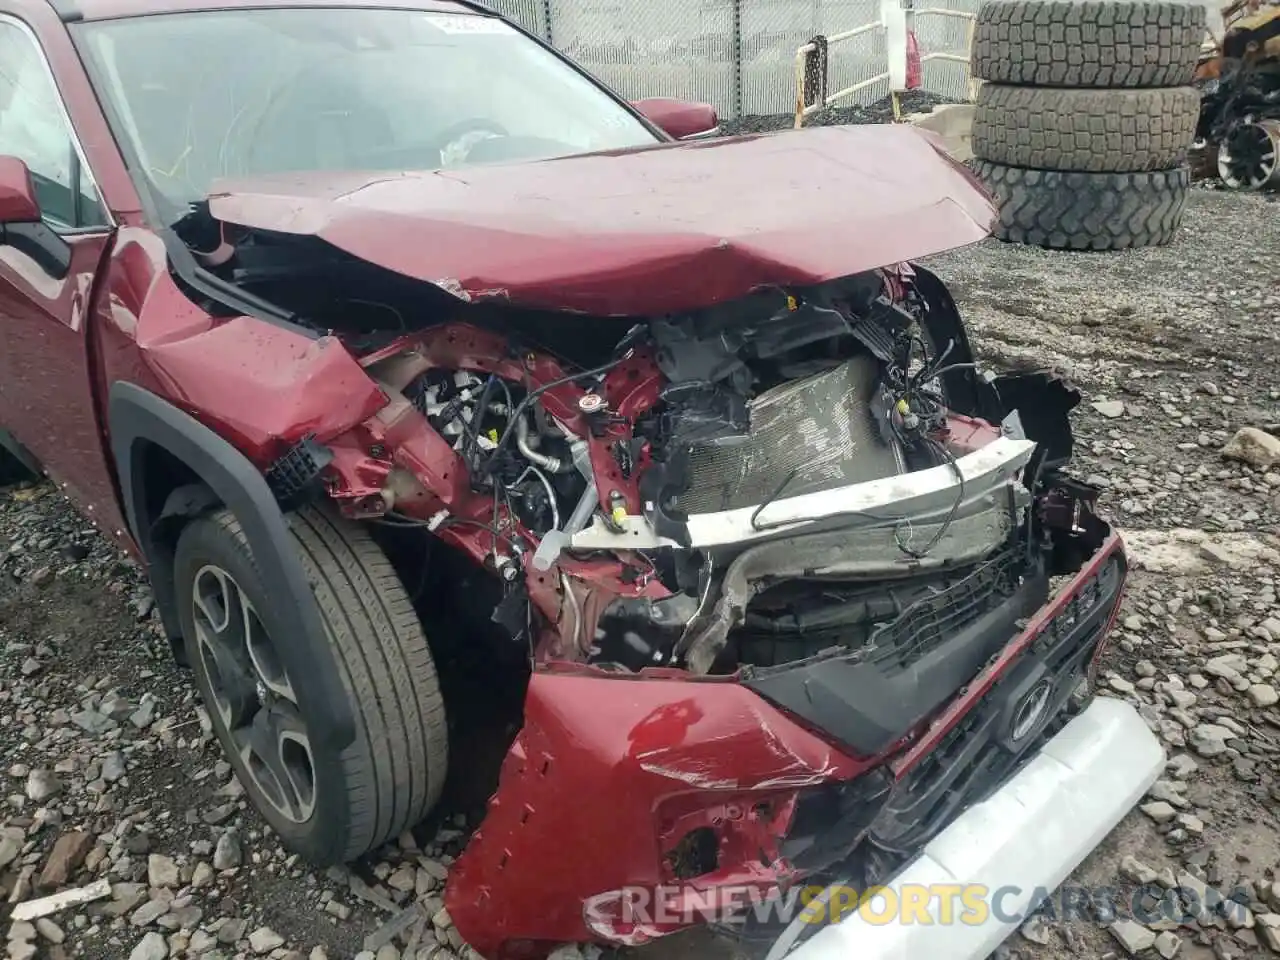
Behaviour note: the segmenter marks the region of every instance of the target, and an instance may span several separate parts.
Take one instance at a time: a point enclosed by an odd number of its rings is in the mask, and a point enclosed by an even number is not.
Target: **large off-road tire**
[[[307,650],[309,658],[331,658],[342,680],[355,722],[355,740],[341,752],[307,735],[308,718],[299,708],[294,686],[306,680],[289,676],[276,650],[281,638],[268,637],[257,612],[289,598],[267,596],[240,524],[228,510],[198,518],[183,530],[176,548],[175,579],[186,652],[215,731],[252,803],[289,848],[319,866],[348,861],[378,846],[419,822],[436,802],[444,783],[448,759],[445,711],[432,656],[411,602],[385,555],[362,528],[312,507],[289,515],[291,531],[328,634]]]
[[[1101,172],[1143,172],[1169,169],[1183,163],[1194,136],[1200,108],[1200,93],[1192,87],[1118,90],[1067,89],[983,84],[979,91],[972,130],[972,151],[977,158],[1007,165],[1046,170]]]
[[[977,160],[971,166],[995,198],[1000,213],[993,233],[1000,239],[1054,249],[1101,251],[1163,245],[1171,241],[1181,222],[1190,177],[1186,168],[1141,173],[1093,173],[1032,170]]]
[[[971,75],[987,81],[1021,85],[1098,88],[1183,86],[1191,82],[1206,30],[1206,13],[1202,4],[1167,0],[993,0],[982,5],[977,13],[971,56]]]

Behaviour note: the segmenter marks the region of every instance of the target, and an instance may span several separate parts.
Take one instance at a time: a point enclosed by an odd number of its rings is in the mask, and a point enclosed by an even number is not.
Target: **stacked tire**
[[[981,4],[975,20],[971,75],[981,80],[972,132],[973,168],[995,198],[1000,213],[994,234],[1001,239],[1055,249],[1111,250],[1167,244],[1180,226],[1190,179],[1185,159],[1195,133],[1200,97],[1190,85],[1206,29],[1203,4],[1168,0],[995,0]]]

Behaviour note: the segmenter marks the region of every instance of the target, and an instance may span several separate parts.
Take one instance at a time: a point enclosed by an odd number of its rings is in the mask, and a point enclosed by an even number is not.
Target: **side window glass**
[[[14,156],[24,161],[29,168],[44,218],[52,225],[71,228],[101,226],[106,220],[96,188],[79,161],[60,101],[60,96],[50,77],[41,52],[27,33],[11,23],[0,22],[0,155]]]

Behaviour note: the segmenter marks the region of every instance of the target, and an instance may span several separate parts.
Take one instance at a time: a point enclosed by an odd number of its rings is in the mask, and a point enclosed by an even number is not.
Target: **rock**
[[[119,751],[113,751],[104,757],[102,761],[101,772],[102,779],[112,784],[122,779],[126,773],[126,766],[123,754]]]
[[[131,912],[148,897],[145,885],[138,883],[123,883],[112,885],[112,901],[102,908],[103,913],[112,917],[121,917]]]
[[[212,864],[214,869],[220,871],[240,866],[242,861],[242,851],[238,833],[232,829],[223,833],[218,839],[213,856]]]
[[[228,918],[218,929],[216,935],[218,942],[227,945],[235,944],[244,937],[248,924],[247,920],[236,918]]]
[[[176,888],[181,885],[180,872],[176,862],[170,857],[158,854],[151,854],[148,858],[147,874],[149,883],[152,887],[167,888]]]
[[[1172,805],[1165,801],[1155,801],[1144,804],[1140,807],[1141,811],[1157,823],[1165,823],[1171,821],[1176,815],[1176,810]]]
[[[1153,945],[1157,953],[1165,960],[1174,960],[1182,948],[1182,940],[1175,934],[1169,931],[1161,932],[1156,938]]]
[[[1148,796],[1157,801],[1164,801],[1177,808],[1184,808],[1189,806],[1189,802],[1182,794],[1181,788],[1183,785],[1173,781],[1162,779],[1157,781],[1148,791]]]
[[[1264,684],[1254,684],[1248,688],[1247,695],[1254,705],[1261,708],[1273,706],[1280,701],[1280,695],[1274,687]]]
[[[35,960],[37,949],[34,943],[27,941],[12,940],[7,944],[7,960]]]
[[[1274,913],[1270,913],[1255,916],[1255,931],[1261,941],[1273,952],[1280,953],[1280,914]]]
[[[10,924],[6,937],[8,941],[16,941],[29,942],[34,940],[37,934],[36,928],[33,924],[23,921],[17,921]]]
[[[29,773],[26,784],[26,796],[35,803],[42,803],[58,795],[63,789],[60,781],[51,771],[43,769],[35,769]]]
[[[1131,855],[1124,857],[1119,866],[1119,873],[1125,879],[1141,885],[1153,883],[1158,875],[1156,870],[1144,864]]]
[[[198,862],[193,870],[191,881],[191,885],[193,889],[199,889],[204,887],[213,881],[215,874],[213,868],[205,861]]]
[[[1241,654],[1229,653],[1206,660],[1203,668],[1205,673],[1231,681],[1237,678],[1248,669],[1246,660]]]
[[[412,892],[416,884],[416,871],[412,866],[402,865],[386,879],[386,885],[392,889],[404,892]]]
[[[64,942],[65,938],[65,932],[53,921],[46,917],[36,919],[35,924],[36,931],[43,939],[53,944],[60,944]]]
[[[168,930],[191,930],[199,924],[203,917],[203,910],[197,906],[189,904],[180,908],[172,909],[157,920],[157,925]]]
[[[1185,710],[1188,709],[1196,703],[1198,699],[1197,695],[1191,691],[1171,689],[1165,692],[1176,708]]]
[[[1131,920],[1122,919],[1115,922],[1108,928],[1113,936],[1130,955],[1136,955],[1142,951],[1150,948],[1155,944],[1156,934],[1142,925]]]
[[[1107,679],[1108,686],[1114,691],[1123,695],[1132,694],[1135,690],[1134,684],[1118,676],[1112,676]]]
[[[0,870],[4,869],[18,857],[22,850],[22,843],[9,835],[0,836]]]
[[[1199,766],[1193,758],[1186,754],[1178,754],[1169,759],[1165,768],[1175,777],[1179,779],[1186,779],[1197,771]]]
[[[1267,469],[1280,462],[1280,439],[1262,430],[1252,427],[1246,427],[1239,430],[1223,448],[1221,452],[1223,457],[1243,462],[1260,469]]]
[[[419,858],[419,867],[439,882],[444,883],[448,878],[448,872],[447,867],[437,861],[424,858]]]
[[[145,927],[155,922],[169,911],[171,901],[165,899],[155,898],[141,905],[130,917],[130,923],[137,927]]]
[[[250,933],[248,938],[250,947],[254,953],[261,955],[269,953],[273,950],[284,945],[285,939],[268,927],[261,927]]]
[[[169,955],[168,946],[163,936],[157,932],[151,932],[146,934],[129,955],[129,960],[166,960]]]
[[[39,887],[46,890],[55,889],[67,884],[74,871],[80,867],[94,843],[94,838],[89,834],[81,832],[69,832],[59,836],[37,881]]]
[[[1052,929],[1042,916],[1034,915],[1021,925],[1020,933],[1022,937],[1033,943],[1040,945],[1047,945],[1052,938]]]
[[[1206,758],[1216,756],[1226,751],[1226,740],[1234,738],[1233,732],[1222,726],[1211,724],[1200,724],[1191,730],[1188,735],[1188,741],[1197,754]]]
[[[325,912],[344,921],[350,918],[352,911],[350,907],[335,899],[331,899],[325,903],[323,908]]]
[[[1191,835],[1197,836],[1203,833],[1204,825],[1200,819],[1189,813],[1182,813],[1177,816],[1177,823]]]
[[[1116,419],[1123,416],[1126,408],[1123,402],[1119,401],[1108,401],[1105,400],[1092,403],[1093,409],[1103,416],[1109,419]]]
[[[385,944],[379,949],[375,955],[375,960],[400,960],[400,951],[392,944]]]

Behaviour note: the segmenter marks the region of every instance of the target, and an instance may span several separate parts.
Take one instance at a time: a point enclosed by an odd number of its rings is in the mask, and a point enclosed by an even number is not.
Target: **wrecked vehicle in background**
[[[1225,31],[1222,41],[1208,39],[1194,81],[1201,92],[1201,111],[1191,155],[1193,174],[1199,177],[1220,177],[1225,185],[1234,189],[1280,189],[1280,4],[1239,0],[1223,8]]]
[[[538,955],[567,940],[633,945],[813,882],[999,881],[1032,892],[1060,881],[1156,778],[1161,749],[1130,706],[1092,698],[1094,668],[1119,605],[1127,567],[1120,539],[1095,512],[1096,491],[1067,474],[1076,391],[1051,375],[980,373],[955,304],[937,276],[911,261],[985,238],[994,212],[976,180],[910,127],[850,128],[679,143],[715,125],[709,108],[669,101],[628,105],[537,41],[476,5],[426,0],[417,11],[346,4],[151,3],[99,0],[86,10],[34,0],[0,0],[0,58],[18,79],[0,97],[0,323],[5,324],[0,426],[10,452],[46,471],[104,530],[146,562],[165,630],[192,672],[219,739],[254,805],[288,847],[318,864],[354,859],[416,825],[450,792],[480,779],[488,808],[447,883],[446,902],[460,933],[486,957]],[[995,918],[970,926],[830,926],[798,948],[810,957],[869,950],[877,937],[900,936],[900,955],[981,958],[1012,929]],[[785,920],[740,931],[792,947],[800,931]],[[658,912],[633,910],[635,890],[663,891]]]

